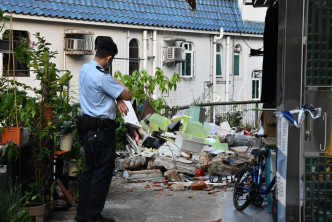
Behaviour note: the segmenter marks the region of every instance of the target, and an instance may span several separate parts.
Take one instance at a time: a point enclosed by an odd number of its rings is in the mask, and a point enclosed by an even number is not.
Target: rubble
[[[133,156],[125,158],[123,162],[123,168],[127,170],[139,170],[145,168],[146,164],[146,157],[144,157],[140,155],[135,155],[137,156]]]
[[[164,177],[169,181],[175,182],[176,181],[180,181],[181,179],[179,174],[177,170],[169,170],[164,173]]]
[[[203,189],[207,188],[207,186],[205,182],[203,181],[196,181],[192,183],[191,186],[191,190],[203,190]]]
[[[162,174],[160,170],[144,170],[140,171],[124,171],[123,176],[125,178],[126,178],[128,182],[142,182],[152,180],[158,178],[162,178]]]
[[[233,176],[238,173],[243,165],[253,160],[253,156],[250,155],[250,147],[257,145],[257,139],[249,133],[237,132],[229,126],[228,122],[223,122],[218,125],[211,123],[193,121],[191,116],[179,115],[171,120],[156,113],[147,101],[143,105],[150,108],[144,110],[144,114],[139,117],[141,127],[139,128],[137,124],[129,124],[128,128],[132,127],[126,137],[128,144],[126,147],[127,153],[126,158],[122,155],[116,159],[115,164],[116,170],[124,171],[123,176],[130,182],[148,181],[152,180],[155,184],[151,186],[159,190],[168,189],[163,178],[171,183],[169,189],[174,191],[185,190],[189,187],[194,190],[201,189],[207,189],[211,194],[217,191],[206,187],[208,183],[214,186],[225,187],[229,185],[230,180],[221,180],[226,176]],[[194,175],[199,168],[201,171],[200,175]]]
[[[183,191],[187,190],[187,189],[183,183],[175,183],[177,184],[172,184],[169,188],[170,191]]]
[[[208,164],[212,159],[212,156],[208,153],[204,151],[203,151],[199,153],[199,162],[201,163],[201,167],[206,170],[207,170]]]
[[[194,163],[185,163],[175,160],[171,158],[156,156],[154,161],[154,165],[157,167],[162,168],[162,167],[168,170],[172,170],[175,169],[179,172],[185,173],[189,175],[195,175],[195,173],[198,168],[198,166]]]
[[[236,175],[240,170],[240,168],[235,166],[232,166],[224,162],[224,156],[223,156],[219,154],[211,160],[208,164],[208,173],[211,174],[215,172],[221,172],[222,175]]]

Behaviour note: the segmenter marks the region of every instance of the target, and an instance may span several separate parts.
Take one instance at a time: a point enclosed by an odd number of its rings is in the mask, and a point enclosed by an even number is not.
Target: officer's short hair
[[[100,58],[104,58],[108,56],[112,56],[113,57],[118,53],[118,49],[117,46],[112,39],[101,39],[103,40],[99,41],[96,53],[96,57]]]

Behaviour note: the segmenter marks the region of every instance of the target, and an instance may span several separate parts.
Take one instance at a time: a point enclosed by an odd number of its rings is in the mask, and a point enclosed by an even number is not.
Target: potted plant
[[[23,141],[23,128],[29,121],[32,117],[33,119],[36,114],[37,110],[37,106],[34,98],[27,95],[27,90],[33,90],[24,84],[5,79],[1,77],[0,82],[2,86],[0,89],[0,122],[3,127],[2,134],[2,141],[6,142],[10,140],[14,141],[17,144],[21,144]],[[19,89],[15,87],[21,87]]]
[[[26,208],[21,207],[24,202],[24,197],[22,197],[21,188],[21,186],[12,184],[11,180],[10,179],[7,183],[3,178],[0,182],[0,216],[0,221],[3,222],[32,222],[32,218],[29,215]]]
[[[59,130],[58,135],[60,138],[60,150],[65,151],[70,151],[76,131],[76,121],[78,116],[78,112],[79,104],[69,104],[69,97],[64,98],[60,96],[54,101],[56,101],[55,106],[57,110],[56,115]]]

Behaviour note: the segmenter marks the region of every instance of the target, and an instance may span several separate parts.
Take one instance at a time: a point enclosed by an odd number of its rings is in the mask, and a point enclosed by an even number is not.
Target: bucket
[[[71,148],[73,141],[75,133],[76,132],[71,132],[73,133],[69,133],[61,137],[60,144],[60,150],[65,151],[70,151],[71,149]]]

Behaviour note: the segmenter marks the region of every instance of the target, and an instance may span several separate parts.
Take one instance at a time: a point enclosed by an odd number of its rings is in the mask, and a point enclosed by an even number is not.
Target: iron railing
[[[233,101],[231,102],[214,102],[197,104],[197,106],[202,106],[205,110],[205,121],[207,122],[214,123],[218,124],[226,120],[230,123],[231,126],[240,125],[238,126],[258,127],[259,119],[259,111],[262,107],[262,103],[258,101]],[[175,107],[169,112],[166,112],[168,117],[173,116],[177,114],[181,114],[188,115],[189,113],[189,108],[190,104],[185,106]]]

